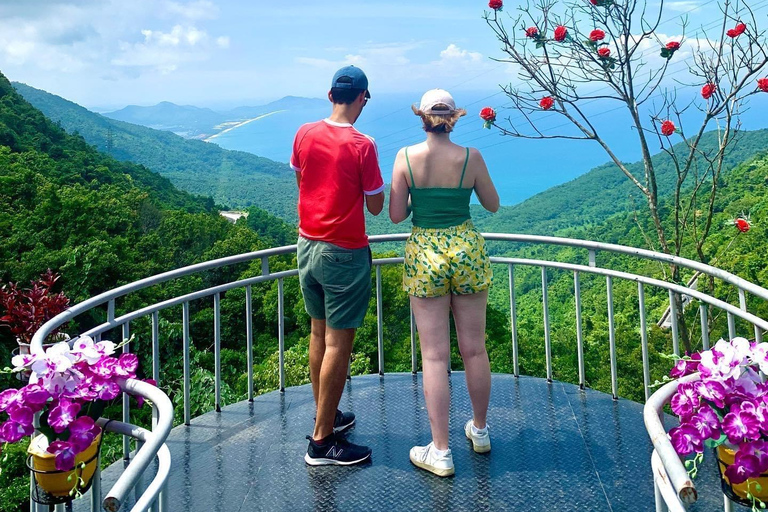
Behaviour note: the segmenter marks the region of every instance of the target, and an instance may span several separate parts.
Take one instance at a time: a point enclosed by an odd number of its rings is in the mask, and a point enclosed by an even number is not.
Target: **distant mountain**
[[[226,150],[216,145],[196,140],[189,140],[166,131],[157,130],[104,117],[65,99],[20,83],[13,83],[16,90],[29,102],[70,133],[78,133],[90,144],[119,160],[140,163],[168,178],[178,187],[192,193],[210,196],[219,204],[237,208],[256,206],[291,222],[296,218],[296,190],[294,174],[287,165],[245,152]]]
[[[104,113],[105,117],[160,130],[171,131],[186,138],[194,138],[203,139],[215,134],[239,122],[273,112],[287,110],[301,110],[321,108],[329,106],[326,100],[288,96],[265,105],[239,107],[226,111],[219,112],[206,108],[191,106],[182,106],[166,101],[153,106],[136,106],[132,105],[116,111]]]
[[[287,96],[283,98],[261,106],[246,106],[240,107],[221,113],[231,120],[241,120],[251,118],[271,112],[282,110],[306,110],[322,108],[329,108],[329,101],[313,98],[307,98],[291,96]]]
[[[160,130],[170,131],[186,137],[192,137],[200,133],[209,133],[214,129],[213,127],[227,120],[226,116],[209,109],[186,105],[181,106],[168,102],[162,102],[153,106],[139,106],[131,105],[116,111],[102,114],[109,118],[141,125]]]

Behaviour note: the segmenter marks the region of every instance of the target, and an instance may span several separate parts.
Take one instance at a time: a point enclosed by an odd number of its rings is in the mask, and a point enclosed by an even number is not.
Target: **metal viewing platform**
[[[400,257],[374,259],[378,375],[356,376],[349,381],[340,406],[358,416],[349,438],[373,448],[372,463],[356,467],[307,467],[303,459],[315,412],[310,386],[286,387],[284,360],[284,280],[296,277],[296,269],[270,272],[270,258],[294,254],[296,245],[228,257],[177,269],[116,288],[74,306],[45,324],[31,342],[38,350],[49,332],[71,319],[97,308],[105,311],[105,322],[79,334],[99,338],[116,332],[129,339],[132,321],[150,321],[153,378],[163,386],[160,356],[160,316],[180,315],[182,330],[183,390],[178,398],[183,424],[170,429],[174,408],[162,391],[128,381],[123,391],[155,394],[152,429],[131,426],[127,395],[123,399],[123,417],[106,428],[123,434],[123,459],[95,476],[92,490],[74,504],[74,510],[142,511],[415,510],[631,511],[735,510],[738,506],[723,498],[714,463],[703,466],[694,485],[664,432],[676,423],[662,412],[676,384],[669,384],[651,396],[646,290],[657,302],[666,298],[671,309],[671,339],[673,352],[680,354],[680,335],[675,306],[683,296],[699,302],[701,344],[709,349],[710,337],[745,335],[761,341],[768,322],[749,312],[750,301],[768,300],[768,290],[722,270],[697,262],[641,249],[589,241],[529,235],[484,234],[493,243],[570,247],[570,262],[493,256],[492,263],[508,271],[512,375],[493,374],[489,421],[493,448],[489,455],[474,454],[463,435],[463,425],[471,415],[463,373],[452,373],[451,440],[457,475],[442,480],[409,464],[409,447],[430,441],[429,426],[418,373],[415,327],[411,320],[411,373],[385,373],[381,266],[403,263]],[[238,288],[245,289],[244,324],[248,400],[224,407],[221,398],[221,295]],[[254,397],[252,286],[277,281],[277,334],[279,350],[279,390]],[[547,378],[520,376],[515,270],[532,267],[541,271],[542,343]],[[586,388],[584,333],[592,324],[582,319],[581,277],[604,278],[607,319],[605,346],[610,352],[610,395]],[[201,301],[212,308],[215,378],[213,410],[193,419],[191,412],[190,303]],[[614,319],[614,281],[632,281],[632,287],[622,287],[622,299],[634,294],[639,319],[635,337],[619,340],[641,348],[645,405],[619,398],[616,330]],[[576,385],[555,381],[548,299],[549,276],[555,273],[572,275],[574,346]],[[261,275],[193,291],[133,310],[116,313],[116,301],[146,288],[215,269],[260,260]],[[737,305],[701,291],[621,269],[622,258],[634,258],[657,264],[672,264],[713,279],[726,296],[739,297]],[[710,310],[724,316],[727,332],[711,332]],[[406,234],[371,237],[371,243],[404,241]],[[132,453],[129,436],[138,440],[138,451]],[[44,508],[31,503],[34,512]]]

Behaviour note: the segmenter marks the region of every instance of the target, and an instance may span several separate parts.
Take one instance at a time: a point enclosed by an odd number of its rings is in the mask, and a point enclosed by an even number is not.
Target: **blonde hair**
[[[463,109],[456,109],[450,114],[443,115],[427,114],[425,113],[414,105],[412,105],[412,109],[415,115],[421,117],[424,131],[431,133],[449,133],[453,130],[456,123],[460,117],[466,115],[466,111]]]

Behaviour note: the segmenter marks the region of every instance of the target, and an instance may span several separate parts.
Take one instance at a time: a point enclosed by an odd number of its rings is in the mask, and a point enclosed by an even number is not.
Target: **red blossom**
[[[717,87],[716,85],[712,83],[708,83],[702,87],[701,92],[702,97],[707,100],[710,99],[713,94],[717,91]]]
[[[546,96],[540,100],[540,107],[544,110],[550,110],[554,105],[554,99],[550,96]]]
[[[762,78],[757,80],[757,87],[763,92],[768,92],[768,77],[764,78]]]
[[[603,48],[598,49],[598,56],[603,59],[608,59],[610,56],[611,52],[609,48],[607,48],[603,47]]]
[[[598,0],[589,0],[592,5],[598,5]]]
[[[596,42],[603,40],[605,37],[605,33],[604,31],[599,29],[595,29],[590,33],[589,37],[591,41]]]
[[[503,6],[503,1],[501,0],[490,0],[488,5],[490,9],[497,10],[501,10]]]
[[[554,37],[555,41],[560,42],[564,41],[566,39],[567,33],[567,27],[561,25],[557,27],[556,28],[554,32]]]
[[[484,107],[480,112],[480,116],[484,121],[489,122],[494,122],[496,118],[496,113],[494,109],[490,107]]]
[[[751,226],[747,219],[742,218],[738,218],[733,221],[733,223],[737,228],[740,232],[744,233],[748,232],[751,227]]]
[[[539,31],[537,27],[530,27],[526,29],[526,36],[530,38],[535,38],[539,35]]]
[[[663,135],[668,137],[675,133],[676,128],[673,122],[669,120],[667,120],[662,123],[661,128],[661,132]]]
[[[679,49],[680,47],[680,42],[675,41],[671,41],[666,44],[666,49],[671,51],[675,51]]]
[[[743,23],[738,23],[733,29],[729,29],[726,33],[727,37],[735,38],[742,34],[746,31],[747,26]]]

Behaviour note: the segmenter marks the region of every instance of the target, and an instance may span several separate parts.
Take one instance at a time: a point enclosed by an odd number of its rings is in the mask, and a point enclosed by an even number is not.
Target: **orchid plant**
[[[76,455],[86,450],[99,436],[101,428],[95,423],[109,401],[121,394],[120,381],[137,378],[138,358],[134,353],[123,353],[116,357],[112,354],[125,343],[118,345],[110,341],[95,342],[91,337],[83,336],[71,342],[57,343],[41,353],[17,355],[12,360],[13,372],[30,371],[29,384],[19,389],[6,389],[0,393],[0,412],[8,416],[0,426],[0,442],[15,443],[35,432],[34,415],[39,412],[39,431],[44,434],[48,442],[47,451],[55,456],[55,468],[61,471],[74,470]]]
[[[768,472],[768,384],[764,376],[768,371],[768,343],[751,343],[745,338],[737,337],[730,341],[720,339],[712,349],[678,359],[670,374],[674,379],[700,371],[700,381],[680,383],[670,403],[671,409],[680,418],[680,425],[670,430],[670,439],[677,453],[684,457],[694,455],[693,459],[686,461],[686,466],[694,477],[705,447],[714,448],[723,445],[735,451],[734,463],[725,468],[725,475],[731,484],[741,484]],[[765,508],[762,501],[751,493],[747,496],[752,502],[753,510]],[[754,483],[756,490],[760,491],[759,484]]]

